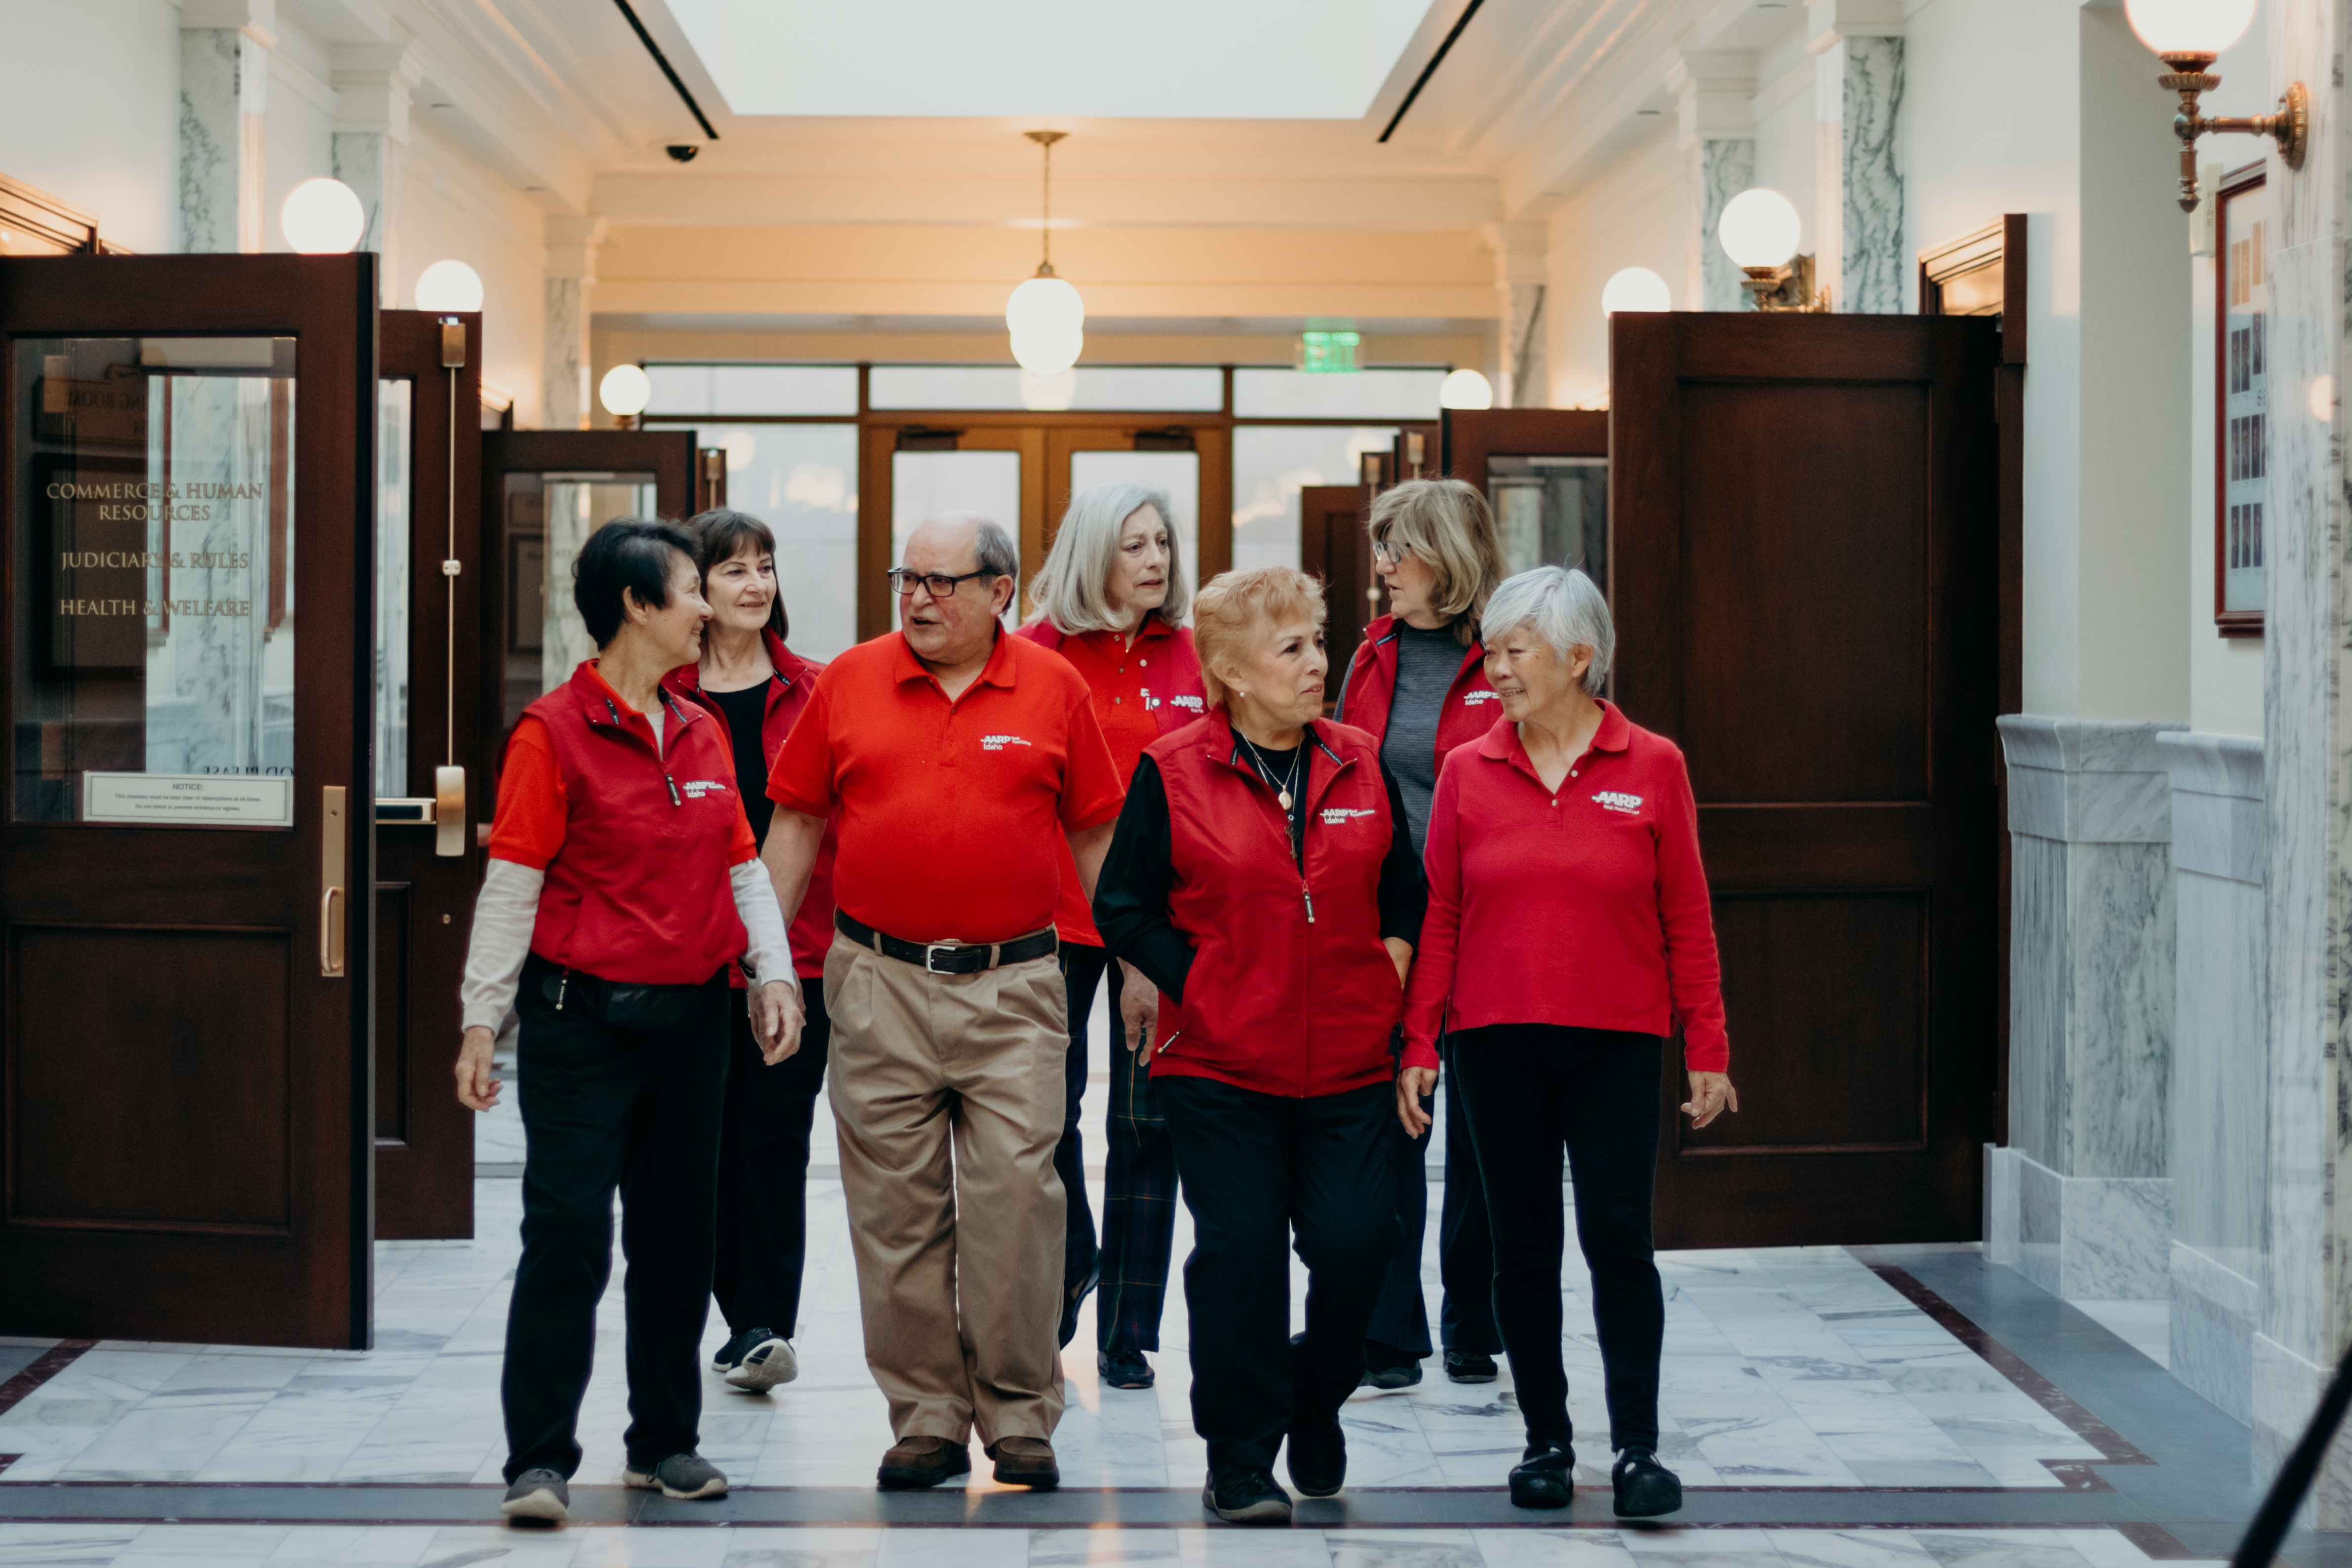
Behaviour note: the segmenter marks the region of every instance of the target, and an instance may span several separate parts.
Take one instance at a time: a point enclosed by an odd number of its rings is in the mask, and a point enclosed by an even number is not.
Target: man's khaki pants
[[[896,1436],[935,1436],[963,1444],[976,1426],[984,1445],[1007,1436],[1051,1437],[1065,1405],[1058,1347],[1066,1194],[1051,1163],[1063,1124],[1066,998],[1059,966],[1052,956],[969,975],[934,974],[835,935],[824,973],[833,1032],[829,1076],[869,1367],[887,1397]]]

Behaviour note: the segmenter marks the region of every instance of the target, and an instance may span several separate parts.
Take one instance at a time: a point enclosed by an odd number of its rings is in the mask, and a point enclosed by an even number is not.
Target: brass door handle
[[[346,974],[346,958],[341,896],[345,892],[347,852],[346,789],[331,785],[322,788],[321,846],[321,898],[320,909],[320,959],[322,976],[341,978]]]

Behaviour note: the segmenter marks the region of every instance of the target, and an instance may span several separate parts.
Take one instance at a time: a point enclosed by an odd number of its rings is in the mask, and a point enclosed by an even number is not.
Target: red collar
[[[1534,771],[1514,721],[1505,717],[1498,719],[1479,742],[1479,754],[1486,759],[1518,763],[1532,774]],[[1603,714],[1590,749],[1593,751],[1622,752],[1629,747],[1631,726],[1620,710],[1605,700],[1598,700]]]
[[[1010,690],[1016,686],[1015,656],[1009,646],[1014,639],[999,626],[989,658],[972,685],[991,685]],[[894,681],[901,683],[912,680],[929,681],[943,692],[932,672],[913,654],[902,630],[892,634],[895,640]]]

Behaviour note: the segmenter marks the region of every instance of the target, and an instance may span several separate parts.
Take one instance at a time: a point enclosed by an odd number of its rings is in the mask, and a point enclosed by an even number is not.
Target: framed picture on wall
[[[2264,530],[2267,496],[2267,320],[2270,297],[2267,255],[2273,226],[2263,164],[2257,163],[2224,178],[2217,200],[2216,433],[2215,620],[2221,637],[2262,636],[2266,592]]]

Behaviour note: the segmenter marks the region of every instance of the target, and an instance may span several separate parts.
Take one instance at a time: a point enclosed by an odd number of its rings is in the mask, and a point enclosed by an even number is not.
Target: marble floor
[[[378,1244],[374,1350],[350,1353],[108,1342],[82,1350],[0,1342],[0,1563],[309,1563],[761,1565],[781,1568],[1034,1568],[1097,1562],[1234,1564],[1236,1568],[1526,1568],[1551,1564],[2097,1568],[2221,1555],[2252,1506],[2242,1429],[2193,1398],[2145,1354],[2146,1315],[2071,1316],[2045,1355],[2033,1337],[2071,1311],[1966,1248],[1723,1250],[1662,1255],[1667,1299],[1662,1455],[1694,1491],[1686,1514],[1665,1528],[1620,1528],[1609,1514],[1599,1359],[1581,1263],[1563,1273],[1573,1417],[1586,1434],[1572,1517],[1520,1515],[1496,1490],[1521,1442],[1511,1382],[1456,1386],[1433,1360],[1420,1387],[1349,1405],[1349,1490],[1280,1535],[1204,1527],[1196,1499],[1205,1455],[1189,1418],[1181,1289],[1171,1293],[1153,1391],[1106,1389],[1093,1367],[1091,1316],[1065,1362],[1069,1407],[1055,1439],[1066,1484],[1052,1499],[994,1488],[982,1463],[961,1495],[877,1505],[870,1479],[890,1432],[862,1357],[855,1285],[829,1127],[819,1128],[798,1380],[766,1397],[743,1397],[707,1374],[702,1447],[738,1488],[724,1505],[675,1505],[617,1490],[624,1398],[618,1282],[602,1307],[597,1368],[585,1402],[574,1529],[549,1535],[490,1525],[503,1447],[496,1385],[519,1221],[519,1131],[502,1116],[483,1123],[474,1241]],[[2076,1365],[2128,1385],[2117,1427],[2060,1392]],[[2210,1483],[2214,1454],[2228,1475],[2192,1508],[2177,1477]],[[1423,1286],[1435,1314],[1434,1184]]]

